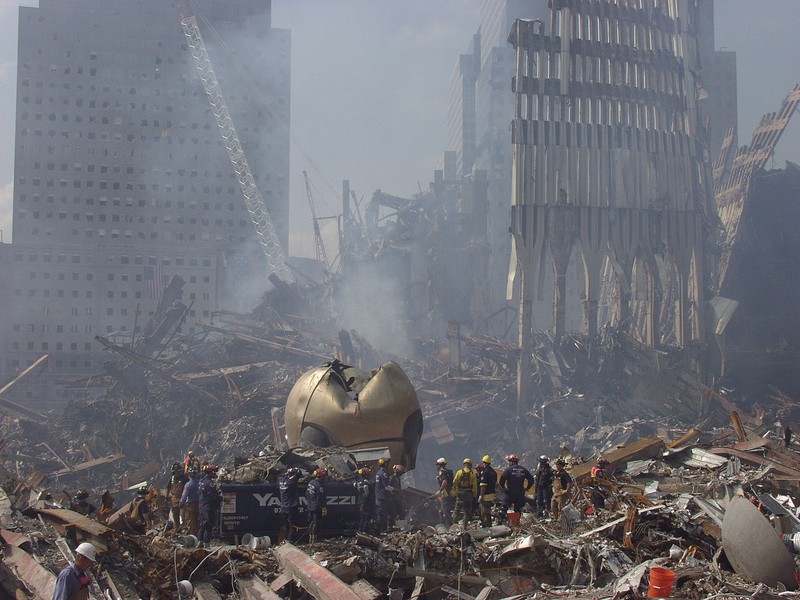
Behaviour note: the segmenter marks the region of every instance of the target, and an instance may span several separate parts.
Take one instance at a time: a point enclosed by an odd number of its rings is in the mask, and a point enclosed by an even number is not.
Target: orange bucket
[[[666,598],[670,596],[675,576],[674,571],[659,567],[652,567],[650,570],[650,582],[647,597],[656,598]]]
[[[510,526],[515,527],[520,527],[520,516],[521,516],[519,512],[508,512],[507,515]]]

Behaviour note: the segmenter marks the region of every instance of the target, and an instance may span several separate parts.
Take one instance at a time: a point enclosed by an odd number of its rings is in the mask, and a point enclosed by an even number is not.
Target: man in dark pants
[[[199,484],[199,517],[200,521],[199,525],[198,538],[201,544],[208,544],[211,540],[213,531],[221,498],[220,494],[213,481],[216,477],[216,467],[212,465],[205,465],[204,472]]]
[[[391,488],[388,471],[388,459],[381,458],[377,460],[378,468],[375,479],[376,524],[376,534],[380,534],[387,530],[388,523],[388,517]]]
[[[549,512],[552,499],[553,470],[549,463],[549,459],[545,454],[539,457],[539,464],[535,475],[537,515],[541,516]]]
[[[299,469],[292,467],[284,472],[278,479],[278,486],[279,490],[281,514],[283,519],[283,525],[279,534],[279,543],[286,539],[292,543],[296,538],[296,533],[297,517],[300,505],[298,483],[301,475]]]
[[[374,510],[374,496],[370,480],[370,468],[365,466],[357,470],[354,486],[356,490],[359,509],[359,524],[358,531],[366,533],[370,532],[371,523]]]
[[[315,476],[309,483],[306,492],[307,505],[309,516],[309,543],[313,544],[316,543],[320,520],[327,514],[327,496],[323,484],[327,476],[327,472],[324,468],[320,468],[315,471]]]
[[[534,479],[531,473],[524,467],[518,464],[519,460],[517,454],[511,454],[505,458],[510,465],[503,472],[499,481],[500,487],[505,491],[504,512],[508,510],[512,505],[515,513],[520,513],[526,502],[525,491],[534,485]]]

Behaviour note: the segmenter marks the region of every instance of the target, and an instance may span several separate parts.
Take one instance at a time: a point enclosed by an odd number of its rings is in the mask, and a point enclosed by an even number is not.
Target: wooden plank
[[[645,437],[623,446],[617,449],[602,454],[609,462],[610,467],[626,463],[632,460],[641,460],[658,456],[661,452],[664,446],[663,441],[657,437]],[[570,475],[577,481],[589,475],[595,463],[590,461],[577,466],[569,470]]]
[[[51,475],[58,476],[63,476],[80,471],[99,466],[115,462],[124,458],[125,458],[125,455],[120,453],[116,453],[110,455],[81,463],[53,472]]]
[[[349,585],[357,595],[363,600],[377,600],[383,596],[383,595],[380,591],[367,581],[363,579],[360,579]]]
[[[269,586],[255,574],[252,578],[239,580],[239,589],[246,600],[282,600],[281,597],[271,590]]]
[[[359,596],[348,586],[338,578],[313,560],[305,553],[290,543],[285,543],[273,550],[273,554],[283,569],[292,574],[304,589],[318,600],[361,600]]]
[[[294,580],[292,576],[285,573],[281,573],[277,578],[270,583],[270,587],[273,591],[277,593]]]
[[[416,576],[415,580],[415,584],[410,600],[419,600],[420,597],[425,594],[425,578],[420,576]]]
[[[407,575],[412,575],[416,577],[422,577],[440,584],[456,583],[460,580],[462,584],[470,586],[485,586],[487,580],[485,577],[473,576],[460,576],[452,574],[428,571],[409,567],[407,567],[405,571]]]

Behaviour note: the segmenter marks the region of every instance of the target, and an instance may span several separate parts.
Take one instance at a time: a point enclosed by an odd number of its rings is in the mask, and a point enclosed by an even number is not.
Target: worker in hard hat
[[[536,495],[537,515],[541,516],[549,512],[552,499],[552,488],[554,476],[554,472],[549,462],[549,457],[542,454],[539,458],[539,462],[537,470],[534,476],[536,488]]]
[[[364,466],[356,471],[356,478],[354,484],[356,491],[357,501],[359,508],[359,524],[358,531],[365,533],[371,532],[371,527],[374,509],[374,496],[373,487],[371,483],[371,471],[368,466]]]
[[[462,469],[456,472],[454,477],[453,488],[456,493],[455,507],[454,509],[453,520],[456,524],[463,514],[464,517],[463,526],[465,530],[468,526],[469,522],[472,518],[474,502],[478,494],[478,481],[470,458],[465,458],[462,463]]]
[[[85,542],[78,545],[75,551],[75,559],[59,573],[56,581],[53,600],[89,600],[89,587],[92,581],[89,571],[96,562],[96,551],[94,546],[90,543]]]
[[[480,520],[483,527],[492,527],[492,510],[495,503],[498,475],[491,465],[491,456],[485,455],[482,459],[483,467],[478,483],[479,489],[478,494],[478,498],[480,513]]]
[[[188,470],[189,481],[185,485],[179,504],[183,511],[182,515],[188,535],[197,535],[199,526],[199,482],[197,469],[193,467]]]
[[[391,490],[389,494],[388,519],[389,526],[394,527],[396,520],[405,518],[405,508],[403,503],[402,488],[402,477],[405,472],[405,466],[398,464],[392,466],[392,471],[389,477],[389,483]]]
[[[528,469],[519,464],[519,455],[511,453],[506,457],[509,466],[503,471],[500,477],[499,482],[501,488],[505,493],[504,512],[513,507],[515,513],[520,513],[526,502],[525,491],[534,485],[534,478]]]
[[[88,501],[89,495],[88,490],[82,488],[75,493],[74,500],[70,498],[70,510],[86,516],[90,516],[96,511],[96,507]]]
[[[376,527],[376,534],[382,534],[388,528],[388,516],[391,488],[389,474],[389,461],[385,458],[380,458],[377,462],[378,467],[375,478]]]
[[[306,495],[308,514],[308,522],[309,544],[316,544],[320,520],[327,515],[327,495],[324,488],[324,483],[327,477],[327,470],[323,468],[318,468],[314,473],[314,477],[308,484],[306,491]]]
[[[190,469],[194,468],[199,474],[201,466],[201,463],[199,458],[195,456],[194,450],[189,450],[184,460],[184,472],[188,473]]]
[[[443,457],[436,460],[438,490],[436,494],[440,504],[440,522],[449,527],[452,523],[452,513],[455,502],[455,497],[452,489],[454,477],[453,471],[447,467],[447,460]]]
[[[148,484],[144,484],[138,488],[136,496],[129,505],[125,520],[126,524],[134,531],[138,533],[145,533],[148,529],[152,528],[152,510],[148,498],[150,491]]]
[[[558,519],[561,512],[568,501],[573,487],[573,480],[571,476],[565,469],[566,463],[561,457],[556,460],[556,469],[554,473],[553,487],[552,485],[553,493],[551,503],[551,515],[554,519]]]

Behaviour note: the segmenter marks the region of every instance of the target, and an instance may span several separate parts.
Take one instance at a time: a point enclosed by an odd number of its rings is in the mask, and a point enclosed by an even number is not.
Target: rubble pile
[[[674,593],[683,597],[752,593],[754,581],[766,581],[776,591],[788,581],[766,577],[742,555],[730,560],[724,545],[726,509],[740,495],[755,498],[754,509],[773,535],[795,532],[800,455],[782,444],[783,429],[798,417],[793,399],[775,389],[771,412],[733,400],[705,386],[693,374],[693,350],[667,352],[646,347],[618,331],[594,340],[573,334],[556,341],[542,333],[537,339],[531,376],[536,396],[529,407],[518,407],[515,391],[517,349],[501,340],[458,335],[458,352],[446,352],[431,340],[419,340],[417,358],[397,357],[379,351],[355,331],[330,332],[330,325],[295,316],[292,289],[276,286],[275,296],[248,315],[220,313],[192,339],[179,334],[180,304],[163,305],[133,351],[99,338],[111,355],[105,374],[85,383],[106,389],[99,399],[72,403],[61,418],[40,422],[6,416],[0,424],[1,485],[9,497],[0,503],[4,556],[0,584],[25,587],[32,598],[40,596],[69,557],[69,546],[88,539],[102,552],[98,586],[115,598],[174,597],[179,580],[192,580],[199,597],[296,597],[301,588],[321,600],[329,596],[315,587],[323,582],[365,600],[381,597],[500,597],[534,593],[569,597],[632,596],[646,592],[650,570],[661,567],[675,571]],[[302,372],[335,358],[367,370],[387,359],[400,362],[417,390],[425,425],[416,471],[405,475],[410,516],[402,529],[377,537],[362,533],[297,546],[251,547],[236,535],[201,549],[182,533],[164,530],[167,505],[163,492],[170,466],[190,449],[221,468],[221,481],[239,484],[273,482],[287,466],[326,466],[335,482],[348,485],[361,459],[330,460],[317,452],[285,449],[282,413],[288,393]],[[436,478],[424,469],[438,456],[460,457],[478,452],[501,456],[516,451],[528,465],[541,453],[567,458],[572,476],[579,482],[559,520],[524,513],[519,526],[447,528],[437,523],[437,501],[427,492]],[[119,509],[142,486],[149,486],[157,515],[155,527],[143,534],[99,523],[63,508],[68,494],[82,486],[96,498],[108,489]],[[593,458],[603,453],[615,468],[612,479],[598,483],[589,476]],[[608,492],[608,505],[595,511],[590,494],[599,484]]]
[[[635,598],[652,591],[658,568],[674,574],[667,596],[698,599],[713,596],[795,597],[795,560],[800,547],[795,541],[800,525],[796,512],[800,502],[800,452],[768,433],[764,438],[742,426],[743,440],[738,439],[734,417],[731,429],[711,444],[699,442],[705,435],[694,429],[671,444],[657,437],[640,438],[608,452],[608,475],[602,480],[588,474],[592,464],[572,455],[564,456],[576,485],[558,519],[533,511],[523,513],[518,526],[510,521],[489,527],[438,524],[430,513],[409,505],[408,517],[397,530],[378,536],[360,532],[309,544],[249,545],[242,539],[216,541],[206,547],[196,547],[196,539],[165,528],[161,513],[152,529],[143,534],[114,530],[41,499],[28,506],[25,483],[0,503],[4,557],[0,582],[7,590],[10,582],[28,591],[30,597],[44,597],[69,552],[66,542],[91,541],[103,555],[96,572],[99,591],[117,598],[172,598],[181,580],[189,580],[201,598],[276,597],[295,598],[301,589],[321,600],[337,597],[419,597],[500,598],[512,596],[588,598]],[[326,464],[334,481],[350,481],[359,463],[344,450],[274,452],[225,469],[222,477],[236,482],[272,480],[289,466],[300,466],[305,472]],[[590,500],[593,488],[605,490],[605,505],[602,509]],[[430,497],[413,488],[406,493],[406,502]]]

